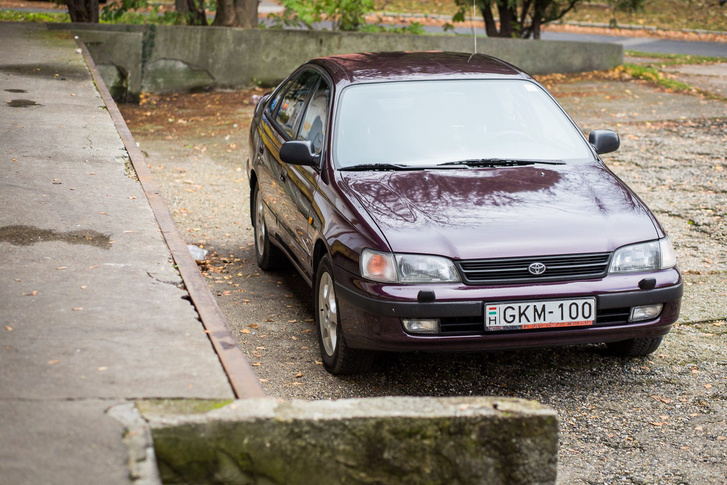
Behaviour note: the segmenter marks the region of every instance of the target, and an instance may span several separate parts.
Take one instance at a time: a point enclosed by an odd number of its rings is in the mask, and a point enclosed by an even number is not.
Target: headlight
[[[610,273],[620,273],[653,271],[662,269],[673,268],[676,264],[676,257],[668,237],[666,237],[661,240],[627,246],[620,248],[614,253],[609,270]]]
[[[387,253],[367,249],[362,252],[360,263],[362,276],[373,281],[395,283],[430,283],[457,282],[461,281],[459,274],[451,260],[437,256]]]

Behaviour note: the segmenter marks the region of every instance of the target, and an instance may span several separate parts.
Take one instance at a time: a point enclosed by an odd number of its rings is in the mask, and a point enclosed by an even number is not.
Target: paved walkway
[[[127,152],[96,89],[76,42],[66,33],[47,31],[43,25],[0,24],[0,278],[0,484],[129,484],[128,451],[122,441],[123,426],[106,412],[115,405],[148,398],[234,398],[230,384],[173,266],[171,255],[140,185],[129,168]]]

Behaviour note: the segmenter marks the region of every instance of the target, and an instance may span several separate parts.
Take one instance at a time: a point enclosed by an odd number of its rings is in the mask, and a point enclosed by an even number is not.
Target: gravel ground
[[[727,235],[727,102],[669,93],[636,82],[561,77],[548,81],[549,87],[585,131],[602,127],[615,129],[622,135],[622,148],[606,161],[649,204],[672,237],[687,284],[681,320],[656,353],[646,359],[611,358],[600,345],[480,354],[383,354],[371,374],[344,378],[329,376],[320,363],[312,310],[312,291],[291,268],[265,273],[255,267],[249,213],[248,184],[244,169],[253,92],[214,93],[147,98],[140,107],[121,107],[158,181],[179,226],[189,243],[199,244],[212,252],[202,270],[267,393],[275,398],[309,400],[394,395],[429,396],[492,395],[535,399],[556,409],[560,418],[559,484],[609,483],[724,484],[727,476],[727,424],[725,420],[727,373],[727,258],[724,251]]]

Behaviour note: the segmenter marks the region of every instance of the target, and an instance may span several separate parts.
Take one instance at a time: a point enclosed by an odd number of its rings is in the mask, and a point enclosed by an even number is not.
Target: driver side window
[[[309,103],[302,122],[297,139],[311,141],[315,153],[320,153],[326,133],[328,117],[328,108],[330,97],[330,89],[326,81],[322,79],[311,99]]]
[[[298,123],[304,110],[306,101],[309,95],[316,85],[320,77],[315,71],[304,71],[292,85],[283,98],[280,106],[275,118],[277,122],[290,137],[294,138],[298,128]]]

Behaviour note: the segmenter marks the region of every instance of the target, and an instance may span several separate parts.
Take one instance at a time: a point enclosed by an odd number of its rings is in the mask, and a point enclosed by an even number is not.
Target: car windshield
[[[472,166],[472,160],[493,160],[563,161],[593,158],[586,142],[573,124],[546,92],[536,84],[525,80],[485,80],[406,81],[351,85],[342,92],[336,123],[333,156],[338,168],[385,164],[410,167],[457,166],[456,162],[463,161],[462,167]]]

